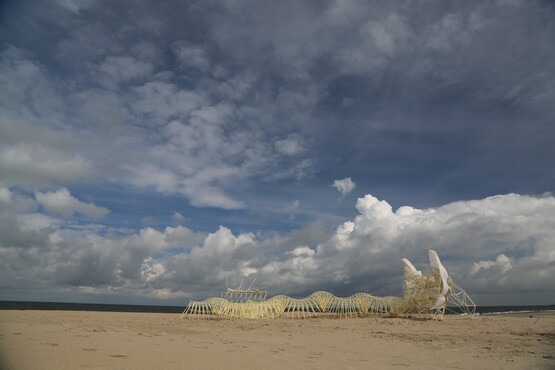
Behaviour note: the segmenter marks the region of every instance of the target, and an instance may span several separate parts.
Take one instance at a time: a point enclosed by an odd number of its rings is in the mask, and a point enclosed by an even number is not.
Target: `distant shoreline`
[[[103,312],[129,312],[152,313],[182,313],[186,305],[180,306],[146,305],[112,304],[87,303],[50,302],[28,301],[0,301],[0,310],[35,310],[80,311]],[[555,312],[555,305],[516,305],[514,306],[478,306],[476,312],[481,315],[516,314],[521,314],[539,312]],[[449,307],[445,314],[459,314],[452,311],[457,309]]]

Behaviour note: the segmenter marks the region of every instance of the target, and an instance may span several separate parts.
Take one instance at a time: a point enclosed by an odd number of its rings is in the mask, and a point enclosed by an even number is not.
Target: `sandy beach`
[[[316,318],[301,320],[286,319],[266,320],[180,320],[178,314],[126,313],[55,311],[0,311],[0,368],[5,369],[241,369],[249,368],[292,369],[360,369],[377,368],[456,369],[555,369],[555,313],[483,316],[471,319],[449,315],[442,321],[389,318],[356,318],[346,319]]]

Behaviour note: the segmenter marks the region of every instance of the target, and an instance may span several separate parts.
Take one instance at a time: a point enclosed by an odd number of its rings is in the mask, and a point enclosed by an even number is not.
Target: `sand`
[[[358,369],[405,368],[428,369],[555,369],[555,313],[485,316],[473,319],[451,316],[442,321],[408,319],[360,318],[344,319],[316,318],[301,320],[286,319],[266,320],[180,320],[178,314],[125,313],[55,311],[0,311],[0,368],[5,369],[283,369]]]

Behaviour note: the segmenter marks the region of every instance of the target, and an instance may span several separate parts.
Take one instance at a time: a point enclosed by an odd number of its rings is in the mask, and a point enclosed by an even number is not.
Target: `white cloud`
[[[35,213],[29,214],[17,215],[18,226],[21,230],[25,232],[32,231],[39,231],[50,228],[54,227],[58,227],[61,225],[61,221],[43,214]]]
[[[220,189],[216,187],[204,184],[200,185],[185,185],[182,189],[183,193],[186,194],[192,205],[198,207],[213,207],[225,209],[242,209],[246,207],[244,203],[234,199],[226,194]]]
[[[158,220],[153,216],[147,216],[142,218],[141,219],[141,225],[144,227],[152,226],[157,224],[158,222]]]
[[[153,66],[146,62],[142,61],[130,56],[107,56],[100,64],[94,64],[90,66],[93,72],[97,77],[100,83],[108,88],[115,88],[122,83],[143,79],[151,75],[153,70]]]
[[[131,57],[124,56],[118,57],[110,57],[105,58],[103,62],[99,65],[100,70],[108,74],[116,81],[124,81],[148,75],[152,70],[152,66],[147,63],[138,60]]]
[[[160,63],[163,59],[163,53],[162,49],[158,46],[151,42],[145,41],[141,41],[131,46],[131,51],[137,59],[151,63],[153,65]]]
[[[300,204],[300,200],[296,199],[286,205],[289,213],[289,219],[293,219],[296,212],[299,208]]]
[[[78,14],[82,9],[85,9],[89,8],[95,4],[97,2],[94,0],[57,0],[58,4],[62,7],[74,13]]]
[[[185,217],[180,213],[176,211],[172,216],[174,223],[178,224],[182,223],[185,219]]]
[[[404,47],[407,38],[408,30],[406,25],[407,21],[399,16],[398,14],[393,13],[377,21],[373,20],[367,23],[362,27],[361,32],[366,38],[371,40],[373,54],[376,54],[376,50],[379,54],[390,55],[400,48]]]
[[[233,115],[233,108],[231,105],[224,103],[219,103],[214,105],[208,106],[203,106],[191,112],[191,124],[198,126],[208,124],[225,124],[228,119]]]
[[[471,275],[475,275],[482,269],[486,270],[492,268],[496,267],[499,269],[499,273],[503,274],[512,269],[512,265],[509,257],[503,254],[497,256],[496,261],[487,260],[483,260],[473,264],[471,271]]]
[[[342,101],[341,106],[344,107],[348,107],[353,105],[354,103],[354,99],[350,98],[343,98]]]
[[[156,279],[164,273],[166,272],[164,267],[162,263],[156,262],[150,257],[147,257],[144,261],[141,267],[141,278],[148,283]]]
[[[180,117],[187,118],[191,111],[198,108],[207,103],[206,97],[204,97],[201,91],[192,91],[178,88],[175,84],[163,81],[151,80],[140,86],[133,89],[132,100],[132,109],[139,116],[144,115],[149,126],[159,126],[167,124],[171,118]]]
[[[175,192],[179,184],[179,178],[178,174],[168,170],[160,168],[151,164],[142,164],[130,170],[130,176],[125,179],[127,182],[139,187],[153,187],[157,192],[166,193],[170,193]]]
[[[251,128],[236,125],[238,112],[236,107],[227,103],[209,104],[208,100],[200,99],[198,94],[193,94],[198,105],[193,105],[195,100],[184,98],[190,106],[184,111],[185,105],[181,105],[178,111],[166,111],[164,103],[151,106],[154,110],[148,113],[162,122],[172,116],[182,117],[169,121],[160,132],[162,137],[160,141],[149,149],[149,155],[145,157],[145,161],[129,167],[132,176],[126,176],[125,181],[139,187],[153,187],[158,191],[168,193],[180,193],[186,195],[192,205],[199,207],[217,207],[227,209],[238,209],[245,208],[244,202],[233,197],[227,189],[232,188],[235,181],[245,179],[262,178],[268,181],[293,178],[300,179],[310,173],[313,163],[307,158],[299,160],[292,157],[305,151],[306,145],[300,134],[291,134],[275,143],[269,142],[262,131],[258,127]],[[155,90],[163,92],[155,99],[159,99],[167,93],[170,100],[180,93],[189,95],[172,84],[156,84]],[[176,102],[168,101],[169,106],[175,107]],[[141,110],[145,111],[145,107],[141,101]],[[145,91],[149,91],[153,84]]]
[[[286,254],[297,256],[313,256],[315,253],[315,251],[306,246],[300,246],[302,247],[298,247],[293,250],[289,252],[286,252]]]
[[[35,195],[37,201],[48,214],[59,215],[65,218],[71,218],[75,213],[79,213],[85,216],[97,219],[102,218],[110,211],[103,207],[99,207],[91,203],[85,203],[80,201],[71,195],[67,188],[63,187],[54,192],[48,192],[44,193],[37,191]]]
[[[73,60],[76,46],[84,40],[91,49],[83,52],[91,58],[86,63],[74,62],[91,73],[92,84],[65,84],[45,67],[31,60],[25,53],[13,48],[4,51],[0,71],[0,96],[7,96],[8,108],[0,107],[0,141],[7,144],[0,148],[0,185],[39,188],[55,185],[66,186],[79,181],[107,181],[144,188],[167,194],[184,194],[196,207],[244,208],[246,203],[230,194],[235,181],[258,179],[265,181],[305,178],[312,173],[314,162],[309,158],[297,158],[307,152],[308,146],[300,133],[291,133],[289,128],[275,130],[270,136],[264,127],[271,119],[272,111],[282,110],[294,113],[314,99],[304,94],[284,89],[276,93],[256,90],[257,100],[254,104],[235,104],[256,88],[257,76],[247,71],[232,72],[206,60],[206,53],[193,44],[179,44],[180,56],[200,67],[209,65],[219,77],[212,79],[209,75],[196,86],[181,83],[171,70],[152,76],[156,64],[152,57],[157,51],[152,45],[141,42],[131,49],[133,56],[124,53],[103,37],[102,31],[93,42],[88,42],[97,27],[81,27],[59,45],[65,60]],[[119,86],[128,87],[116,93],[110,90]],[[104,85],[103,89],[94,86],[98,83]]]
[[[286,139],[277,140],[275,143],[276,150],[281,153],[285,155],[291,155],[289,156],[297,155],[302,153],[306,150],[303,137],[298,134],[289,134]]]
[[[510,194],[477,200],[456,202],[430,209],[419,209],[405,206],[395,210],[385,201],[367,195],[357,201],[358,216],[338,226],[333,235],[317,245],[309,246],[296,233],[262,240],[250,233],[234,235],[229,228],[223,227],[207,235],[182,226],[168,227],[161,231],[148,227],[127,235],[104,233],[103,228],[87,227],[76,229],[63,221],[35,213],[21,213],[11,227],[17,231],[0,247],[0,282],[17,281],[23,291],[44,275],[52,277],[42,283],[51,291],[62,287],[88,287],[97,292],[117,291],[128,295],[139,294],[155,298],[164,297],[192,296],[199,298],[218,294],[225,286],[225,275],[235,278],[256,274],[257,281],[275,294],[284,293],[301,295],[316,289],[328,289],[340,294],[349,294],[356,291],[374,291],[396,278],[400,281],[386,294],[400,294],[402,270],[399,259],[407,256],[420,270],[427,270],[426,248],[437,250],[451,276],[482,304],[494,304],[497,296],[508,295],[516,303],[527,303],[518,299],[523,293],[541,303],[554,293],[550,277],[554,276],[555,198],[551,196],[537,197]],[[4,217],[3,224],[11,222],[6,217],[14,212],[0,209],[0,217]],[[41,243],[39,248],[20,248],[26,243]],[[41,264],[29,264],[28,259],[41,259]]]
[[[352,180],[350,177],[340,180],[335,180],[332,186],[335,188],[344,196],[349,193],[353,190],[355,189],[356,185]]]
[[[12,200],[12,195],[9,189],[7,188],[0,187],[0,201],[7,203],[10,203]]]
[[[0,148],[0,184],[11,186],[43,186],[49,184],[67,183],[86,178],[90,176],[92,169],[92,165],[89,160],[79,155],[66,152],[56,149],[33,145],[19,144]]]
[[[204,71],[210,67],[210,61],[204,49],[199,46],[183,42],[179,42],[175,47],[174,51],[177,57],[179,64],[184,67],[194,67]]]

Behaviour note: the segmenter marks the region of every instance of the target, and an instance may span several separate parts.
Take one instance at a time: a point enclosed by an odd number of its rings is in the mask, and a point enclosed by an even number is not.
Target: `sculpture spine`
[[[258,289],[251,289],[252,285],[247,289],[241,289],[242,283],[238,289],[232,289],[228,288],[221,298],[213,297],[203,301],[197,301],[191,300],[181,315],[196,318],[222,317],[233,319],[267,319],[280,317],[303,318],[324,314],[341,317],[371,317],[380,316],[395,317],[420,314],[442,319],[449,300],[470,317],[474,317],[476,305],[466,292],[452,281],[440,260],[436,252],[430,249],[428,253],[432,270],[428,274],[423,274],[415,268],[407,258],[402,259],[404,271],[403,280],[403,297],[379,297],[364,293],[357,293],[349,297],[342,298],[325,291],[317,291],[304,298],[298,299],[283,295],[278,295],[266,300],[267,291]]]

